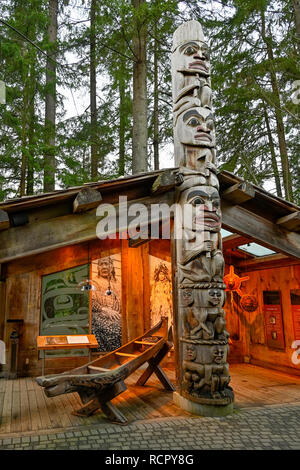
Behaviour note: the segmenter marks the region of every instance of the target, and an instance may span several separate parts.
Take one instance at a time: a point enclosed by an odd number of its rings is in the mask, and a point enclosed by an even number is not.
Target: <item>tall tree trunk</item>
[[[21,115],[21,167],[20,190],[20,195],[21,197],[25,195],[26,181],[27,154],[26,152],[27,142],[27,130],[28,96],[28,83],[25,84],[23,91],[23,107]],[[28,80],[25,81],[28,82]]]
[[[30,71],[30,86],[29,99],[28,122],[28,148],[27,171],[27,183],[26,194],[29,195],[33,194],[34,190],[34,161],[35,153],[34,155],[35,135],[35,85],[36,81],[35,72],[35,61],[31,64]]]
[[[146,75],[147,71],[146,58],[146,44],[147,28],[144,20],[140,18],[139,11],[139,7],[145,3],[145,0],[132,0],[136,13],[136,22],[133,40],[133,50],[135,58],[133,68],[133,126],[132,149],[132,172],[133,174],[147,171],[147,139],[148,135],[147,122],[147,83]]]
[[[293,0],[294,9],[295,21],[296,32],[297,42],[299,53],[300,55],[300,0]]]
[[[274,175],[276,188],[276,192],[279,197],[282,197],[282,193],[280,179],[276,156],[275,148],[272,134],[269,119],[267,112],[266,106],[263,103],[264,113],[264,117],[266,125],[267,132],[270,150],[271,158],[271,162]]]
[[[282,168],[283,180],[285,192],[285,198],[289,201],[293,201],[293,195],[291,177],[289,162],[287,150],[284,125],[283,120],[283,116],[280,98],[279,88],[275,70],[274,67],[274,58],[272,46],[272,39],[266,35],[266,27],[264,11],[261,9],[262,29],[262,39],[266,45],[268,58],[270,65],[269,70],[273,95],[274,105],[274,109],[276,121],[277,133],[279,145]]]
[[[56,62],[57,50],[56,46],[57,36],[57,26],[58,4],[58,0],[49,0],[49,5],[48,43],[49,41],[48,55],[46,67],[46,90],[45,113],[45,146],[46,148],[44,156],[44,192],[55,190],[55,171],[56,167],[55,156],[55,144],[56,108]]]
[[[23,74],[23,82],[24,84],[22,96],[21,124],[21,165],[20,188],[20,195],[21,197],[25,195],[26,187],[26,179],[27,157],[28,150],[27,145],[28,137],[27,139],[28,129],[28,118],[29,96],[30,82],[29,78],[29,74],[28,55],[27,48],[24,44],[23,53],[24,51],[23,62],[24,60]]]
[[[119,81],[119,97],[120,101],[119,108],[119,151],[118,168],[118,172],[119,176],[124,175],[125,171],[125,143],[126,121],[126,112],[125,107],[126,99],[125,82],[122,71],[124,70],[123,66],[124,60],[120,58],[121,62],[121,67],[122,67],[120,76]]]
[[[97,139],[97,113],[96,90],[96,47],[95,30],[96,8],[96,0],[91,0],[90,19],[90,114],[90,126],[91,124],[90,141],[91,165],[91,179],[96,181],[98,177],[98,164]]]
[[[158,94],[158,52],[157,29],[157,24],[155,21],[154,30],[154,108],[153,131],[153,137],[154,159],[154,170],[159,170],[159,112],[158,105],[159,107]]]

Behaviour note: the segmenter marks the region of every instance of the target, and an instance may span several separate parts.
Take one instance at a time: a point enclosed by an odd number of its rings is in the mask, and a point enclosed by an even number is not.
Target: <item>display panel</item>
[[[290,290],[291,304],[292,316],[293,320],[294,334],[294,339],[296,340],[300,340],[300,289]]]
[[[98,351],[109,352],[122,346],[122,325],[121,302],[121,253],[117,253],[112,255],[97,259],[92,261],[92,279],[95,290],[92,291],[92,333],[96,336],[99,346]]]
[[[263,291],[264,312],[267,342],[267,344],[270,348],[279,349],[284,349],[285,345],[282,314],[281,299],[280,291]]]
[[[150,316],[151,326],[153,326],[161,320],[161,316],[168,316],[168,326],[172,325],[172,284],[171,263],[151,255],[149,256],[150,270]]]
[[[82,290],[79,284],[89,278],[89,265],[87,264],[43,276],[42,281],[41,312],[40,336],[63,335],[68,335],[89,334],[89,290]],[[76,349],[72,350],[55,350],[46,352],[46,357],[73,356],[86,356],[88,353],[86,349]]]

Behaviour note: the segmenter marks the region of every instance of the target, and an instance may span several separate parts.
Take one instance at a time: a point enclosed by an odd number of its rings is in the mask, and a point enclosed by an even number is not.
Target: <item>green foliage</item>
[[[132,41],[135,31],[146,24],[147,31],[148,143],[149,169],[153,168],[153,145],[155,130],[155,117],[158,110],[158,138],[161,162],[164,158],[163,148],[172,142],[172,110],[170,53],[173,32],[184,20],[195,19],[200,21],[211,45],[212,77],[217,134],[218,156],[221,167],[275,192],[275,175],[278,170],[279,186],[284,187],[275,110],[281,110],[295,201],[300,202],[299,141],[297,132],[300,116],[300,107],[292,101],[292,85],[299,77],[299,51],[296,38],[294,13],[291,0],[214,0],[210,2],[202,0],[177,1],[173,0],[149,0],[142,2],[139,8],[134,8],[132,0],[104,0],[96,3],[95,22],[97,86],[97,122],[96,137],[92,138],[90,119],[90,16],[91,0],[59,0],[59,25],[57,67],[57,122],[56,133],[57,187],[80,185],[90,180],[91,168],[90,155],[92,142],[97,145],[98,171],[99,180],[131,173],[132,138],[132,74],[134,59]],[[44,142],[45,72],[46,56],[6,25],[0,24],[0,53],[1,69],[0,78],[7,84],[7,104],[0,106],[0,199],[19,195],[26,182],[26,194],[42,190]],[[3,0],[4,19],[33,42],[46,53],[49,48],[46,36],[48,21],[48,0]],[[74,115],[70,116],[63,95],[66,89],[79,108]],[[273,91],[270,71],[275,73],[279,91],[279,98]],[[262,33],[262,17],[266,20],[265,42]],[[25,180],[21,170],[23,163],[26,167]],[[270,148],[274,144],[275,162]],[[268,54],[267,45],[271,48],[273,58]],[[29,184],[33,176],[33,188]],[[155,90],[155,76],[158,84]]]

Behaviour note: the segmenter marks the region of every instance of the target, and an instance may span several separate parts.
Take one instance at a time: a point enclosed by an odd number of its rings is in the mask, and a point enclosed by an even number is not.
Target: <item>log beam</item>
[[[241,204],[255,197],[255,190],[253,186],[249,183],[245,182],[241,182],[243,183],[238,183],[231,186],[222,193],[221,197],[229,201],[233,204]]]
[[[78,213],[83,212],[89,210],[98,206],[102,199],[101,193],[92,188],[86,187],[81,190],[77,195],[73,203],[73,213]]]
[[[280,227],[276,224],[237,205],[233,206],[228,202],[222,199],[222,210],[223,226],[224,228],[237,233],[243,236],[252,238],[252,240],[270,249],[296,258],[300,258],[300,234],[288,231]]]
[[[282,254],[276,254],[274,255],[270,255],[265,257],[257,258],[251,260],[235,262],[235,265],[239,270],[244,272],[261,270],[262,269],[273,269],[278,268],[295,265],[299,265],[300,263],[299,259],[292,258]]]
[[[4,230],[8,228],[9,228],[10,224],[9,218],[7,212],[3,211],[5,210],[0,210],[0,230]]]
[[[49,251],[61,247],[97,239],[96,228],[99,219],[96,215],[96,210],[95,208],[81,214],[70,214],[52,219],[42,220],[37,223],[18,227],[12,227],[4,233],[0,232],[0,263],[7,262],[16,259]],[[166,193],[128,201],[128,209],[134,204],[145,204],[150,214],[150,204],[156,204],[163,203],[171,206],[174,202],[174,192],[170,191]],[[118,218],[119,209],[118,205],[115,205],[116,215]],[[127,226],[119,227],[120,231],[125,231]],[[158,217],[158,222],[164,218],[161,213]]]
[[[176,173],[173,168],[172,170],[167,170],[162,173],[157,177],[152,186],[152,193],[159,194],[157,193],[162,193],[168,191],[174,187],[176,183]]]
[[[223,248],[224,250],[228,249],[237,248],[238,246],[246,244],[252,241],[252,239],[248,237],[241,236],[241,235],[234,234],[228,236],[223,239]]]
[[[297,211],[282,217],[277,220],[275,223],[281,227],[290,231],[296,231],[300,230],[300,211]]]

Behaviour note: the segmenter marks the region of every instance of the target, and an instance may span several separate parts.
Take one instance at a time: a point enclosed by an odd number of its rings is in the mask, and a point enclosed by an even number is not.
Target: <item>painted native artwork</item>
[[[151,319],[151,326],[155,325],[160,321],[162,317],[168,317],[168,325],[172,325],[172,301],[171,262],[163,261],[159,258],[149,255],[150,271],[150,286],[151,290],[150,299],[151,313],[150,311]]]
[[[82,282],[89,277],[89,265],[87,264],[69,269],[43,276],[42,281],[41,314],[40,335],[68,335],[85,334],[89,333],[89,295],[88,291],[82,291],[78,286]],[[77,356],[87,355],[87,351],[83,349],[81,350],[55,350],[46,352],[46,356]]]
[[[111,351],[120,347],[122,342],[121,291],[121,256],[120,253],[98,259],[92,261],[92,279],[95,290],[92,291],[92,333],[96,336],[99,346],[98,350],[106,352]]]
[[[176,268],[177,302],[178,308],[176,321],[179,341],[178,353],[180,365],[179,392],[185,399],[205,405],[230,405],[233,400],[233,391],[229,385],[230,379],[227,357],[229,349],[229,334],[226,329],[225,312],[223,308],[225,300],[224,263],[221,234],[222,215],[220,205],[219,184],[217,176],[216,159],[215,119],[212,107],[212,96],[210,76],[211,71],[208,46],[205,40],[201,26],[197,21],[190,21],[181,25],[174,33],[172,53],[172,82],[175,165],[179,167],[176,186],[177,202],[183,209],[182,213],[190,212],[189,223],[183,215],[177,223],[181,225],[182,237],[176,239]]]

